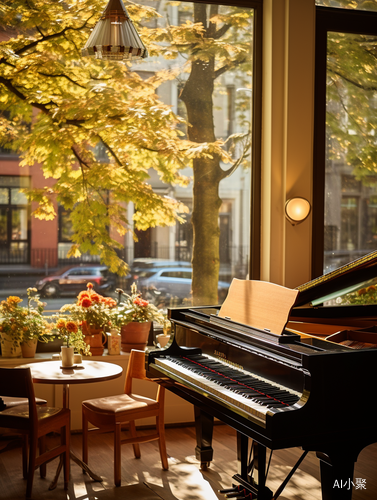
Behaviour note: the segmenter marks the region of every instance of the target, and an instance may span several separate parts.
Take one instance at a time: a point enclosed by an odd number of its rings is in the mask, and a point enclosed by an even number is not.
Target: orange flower
[[[76,323],[72,321],[67,321],[66,325],[66,329],[70,332],[75,333],[78,331],[78,328]]]
[[[22,301],[22,299],[16,296],[9,296],[7,299],[7,303],[11,305],[16,305]]]
[[[89,308],[92,304],[92,301],[88,298],[83,298],[80,304],[78,304],[85,308]]]
[[[65,328],[66,325],[64,320],[63,319],[59,319],[56,324],[56,326],[58,329],[62,329]]]
[[[118,306],[117,305],[117,304],[116,300],[113,299],[109,297],[108,299],[107,297],[106,303],[110,308]]]
[[[81,291],[78,296],[78,298],[79,300],[84,298],[88,298],[90,297],[88,291]]]
[[[147,307],[149,303],[148,301],[144,300],[139,297],[136,297],[133,301],[134,304],[143,307]]]
[[[87,282],[87,286],[88,290],[94,289],[93,288],[93,284],[89,282],[88,284]]]
[[[92,293],[90,297],[90,299],[94,302],[99,303],[101,300],[101,296],[96,293]]]

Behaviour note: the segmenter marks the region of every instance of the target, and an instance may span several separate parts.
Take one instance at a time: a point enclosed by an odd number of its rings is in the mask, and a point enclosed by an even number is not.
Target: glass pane
[[[28,201],[26,195],[18,190],[19,189],[11,189],[11,204],[14,205],[27,205]]]
[[[28,243],[26,242],[12,242],[10,246],[9,257],[9,262],[14,263],[20,264],[21,263],[26,263],[28,260]]]
[[[30,186],[30,179],[29,177],[19,176],[0,176],[0,186],[15,187],[21,187],[26,188]]]
[[[365,35],[328,32],[327,83],[327,111],[326,132],[327,142],[325,184],[325,223],[324,274],[377,249],[377,138],[376,134],[377,120],[377,67],[375,63],[377,54],[376,37]]]
[[[27,209],[12,209],[12,240],[27,240]]]
[[[8,204],[9,202],[9,190],[5,188],[0,188],[0,204]]]
[[[4,245],[8,242],[7,227],[7,209],[3,208],[0,208],[0,245]]]
[[[65,210],[62,206],[59,206],[59,238],[60,242],[66,242],[71,241],[71,238],[73,234],[72,220],[71,222],[70,218],[70,212],[69,210]]]
[[[189,304],[194,295],[194,303],[221,303],[233,277],[247,278],[249,250],[251,164],[250,145],[252,116],[251,95],[252,85],[253,21],[253,9],[227,6],[180,2],[167,3],[150,0],[139,2],[154,7],[162,17],[157,19],[156,26],[161,30],[178,27],[181,35],[179,44],[174,45],[167,36],[161,44],[165,52],[166,58],[160,55],[132,65],[144,77],[163,69],[175,71],[175,78],[162,84],[158,89],[158,94],[183,120],[178,126],[183,138],[198,143],[198,149],[205,143],[224,141],[223,151],[229,155],[228,162],[221,161],[219,156],[203,159],[197,158],[181,172],[192,181],[186,186],[170,186],[169,195],[183,202],[189,211],[183,215],[183,221],[167,233],[166,228],[155,228],[143,237],[142,232],[137,232],[138,244],[135,248],[135,257],[141,256],[176,261],[179,266],[182,261],[193,262],[193,295],[184,282],[183,275],[175,278],[174,289],[163,289],[167,296],[174,294],[175,300]],[[198,277],[207,289],[202,295],[195,295],[195,282]],[[214,298],[212,302],[206,302],[209,288]],[[201,32],[193,33],[193,23],[201,28]],[[150,182],[152,187],[160,187],[151,176]],[[182,280],[182,288],[176,287],[178,280]],[[231,167],[239,161],[238,169]],[[198,43],[192,43],[196,35]],[[229,176],[223,175],[229,169]],[[139,249],[143,243],[143,252]]]
[[[377,11],[377,0],[316,0],[316,5],[337,8],[343,8],[356,10]]]

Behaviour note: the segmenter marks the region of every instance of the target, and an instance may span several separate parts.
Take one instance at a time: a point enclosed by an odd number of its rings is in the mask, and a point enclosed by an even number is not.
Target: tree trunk
[[[202,158],[193,160],[193,210],[192,214],[193,234],[193,252],[192,263],[193,267],[192,288],[194,305],[218,304],[219,251],[219,237],[220,233],[218,220],[221,201],[219,194],[219,184],[223,174],[218,156],[211,158]],[[192,63],[191,72],[182,92],[181,97],[186,106],[189,125],[188,130],[188,136],[190,140],[199,143],[215,141],[212,94],[213,94],[215,74],[215,62],[213,57],[209,57],[206,61],[197,60]],[[202,22],[203,26],[207,28],[206,11],[206,6],[201,4],[195,4],[194,11],[195,22]]]

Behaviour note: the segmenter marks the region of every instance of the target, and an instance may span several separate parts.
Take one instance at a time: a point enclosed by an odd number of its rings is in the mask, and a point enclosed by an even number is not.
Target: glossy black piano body
[[[197,457],[203,464],[212,460],[211,434],[214,417],[231,426],[237,431],[238,441],[239,473],[236,479],[243,484],[247,484],[258,499],[270,499],[272,494],[265,484],[265,448],[276,449],[299,447],[307,451],[315,451],[321,460],[321,479],[323,499],[351,499],[353,490],[334,489],[335,481],[352,479],[354,464],[360,451],[368,445],[377,441],[377,429],[375,413],[373,409],[377,394],[376,374],[377,358],[377,349],[365,349],[355,350],[321,339],[296,335],[284,330],[280,336],[217,317],[219,307],[192,307],[169,310],[169,315],[172,325],[171,340],[165,349],[147,353],[147,370],[150,376],[157,378],[170,390],[194,405],[197,428]],[[242,405],[234,404],[231,398],[212,393],[205,385],[188,379],[178,371],[172,372],[164,360],[174,360],[183,357],[189,358],[197,353],[217,359],[225,366],[234,366],[236,370],[253,374],[299,395],[297,403],[281,408],[269,408],[260,415],[251,413]],[[256,477],[250,477],[247,461],[248,437],[260,445]],[[343,317],[354,317],[352,312],[343,308]],[[304,307],[296,315],[301,316],[303,311],[311,310]],[[369,275],[363,275],[362,280],[367,279]]]

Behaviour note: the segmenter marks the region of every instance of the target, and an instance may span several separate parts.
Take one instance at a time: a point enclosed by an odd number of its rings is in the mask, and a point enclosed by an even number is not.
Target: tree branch
[[[62,77],[60,78],[65,78],[72,83],[84,89],[88,88],[87,87],[76,82],[71,78],[67,75],[63,74],[52,74],[40,72],[37,73],[43,76],[55,78]]]
[[[368,86],[363,85],[356,81],[346,76],[339,71],[330,68],[330,72],[331,71],[336,75],[343,79],[349,83],[363,90],[370,91],[376,91],[377,89],[377,87],[371,86],[370,87]]]
[[[36,28],[43,38],[36,40],[32,42],[16,51],[15,52],[16,55],[20,55],[24,52],[38,45],[39,43],[63,36],[67,31],[71,30],[75,31],[79,31],[86,27],[86,26],[88,22],[95,14],[94,12],[84,23],[82,26],[76,28],[69,26],[65,28],[61,31],[50,35],[43,35],[38,26],[36,26]]]
[[[215,71],[214,70],[214,75],[213,79],[215,80],[216,79],[224,73],[229,70],[235,68],[240,65],[246,62],[247,62],[247,58],[245,56],[243,59],[239,60],[235,60],[230,64],[225,65]]]

